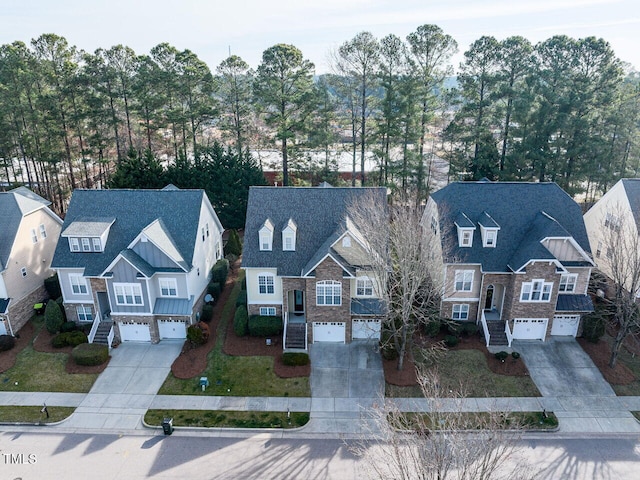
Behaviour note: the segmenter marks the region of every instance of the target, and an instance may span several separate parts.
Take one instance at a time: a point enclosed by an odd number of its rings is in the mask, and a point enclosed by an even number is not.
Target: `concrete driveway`
[[[142,417],[151,404],[154,398],[170,371],[171,365],[181,351],[184,340],[165,340],[155,345],[144,343],[124,343],[112,350],[110,363],[97,379],[90,391],[71,417],[65,422],[64,426],[81,430],[106,428],[127,430],[136,428],[140,425]]]
[[[521,353],[527,367],[533,380],[543,396],[550,397],[566,397],[615,396],[614,392],[592,361],[580,346],[574,338],[560,337],[549,337],[547,342],[515,340],[512,345],[513,349]]]

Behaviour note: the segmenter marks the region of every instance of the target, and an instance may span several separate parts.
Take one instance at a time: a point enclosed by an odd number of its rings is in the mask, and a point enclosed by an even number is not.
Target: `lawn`
[[[241,283],[245,272],[241,272],[222,312],[216,335],[216,345],[208,355],[206,371],[199,375],[190,379],[178,379],[171,372],[158,393],[162,395],[202,395],[225,396],[275,396],[306,397],[310,396],[309,377],[281,378],[274,373],[274,358],[270,356],[230,356],[223,353],[222,349],[226,334],[228,324],[233,318],[235,303],[241,288]],[[210,386],[203,393],[199,384],[199,376],[207,376]]]
[[[465,412],[439,413],[433,416],[427,413],[413,413],[405,413],[399,421],[408,428],[413,428],[425,426],[431,430],[437,430],[450,428],[477,429],[485,428],[489,425],[506,429],[511,428],[533,430],[550,430],[558,427],[558,420],[553,412],[511,412],[492,419],[488,412]]]
[[[475,349],[448,350],[432,369],[437,369],[441,385],[444,391],[461,393],[468,397],[532,397],[541,396],[531,377],[501,375],[494,373],[489,369],[484,353]],[[408,397],[419,397],[424,396],[418,386],[402,387],[386,384],[386,396],[395,398]]]
[[[48,407],[49,418],[41,411],[43,406],[0,406],[0,422],[30,423],[49,423],[58,422],[70,416],[74,411],[76,407],[58,407],[56,406]]]
[[[618,363],[627,367],[631,371],[635,378],[634,381],[626,385],[618,385],[611,383],[611,385],[616,394],[620,396],[640,396],[640,356],[631,354],[624,345],[619,351]],[[600,342],[606,342],[610,347],[613,342],[614,338],[607,334],[606,334],[601,338]],[[608,366],[600,368],[609,368]]]
[[[286,412],[259,412],[237,411],[207,411],[185,410],[152,410],[147,411],[144,420],[149,425],[160,426],[164,418],[173,418],[173,426],[245,428],[298,428],[309,422],[309,412],[291,412],[289,419]]]
[[[66,372],[65,366],[69,357],[68,353],[46,353],[35,351],[33,347],[33,340],[17,355],[15,366],[0,374],[0,391],[30,391],[88,393],[99,374],[70,374]],[[31,320],[36,328],[34,338],[43,327],[43,319],[41,316]]]

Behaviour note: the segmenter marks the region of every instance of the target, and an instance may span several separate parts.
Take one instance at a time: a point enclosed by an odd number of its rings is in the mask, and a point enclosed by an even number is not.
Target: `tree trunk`
[[[282,146],[283,168],[283,186],[289,186],[288,162],[287,144],[286,135],[282,140]]]

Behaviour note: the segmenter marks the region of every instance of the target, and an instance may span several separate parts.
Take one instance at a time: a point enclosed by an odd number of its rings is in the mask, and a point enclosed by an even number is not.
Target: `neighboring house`
[[[80,323],[93,323],[89,341],[94,341],[96,334],[102,343],[106,336],[116,336],[122,341],[157,342],[164,338],[185,338],[187,326],[197,321],[213,265],[223,255],[222,236],[223,229],[213,208],[203,190],[181,190],[171,186],[161,190],[74,190],[52,265],[58,272],[67,318]]]
[[[47,297],[43,282],[55,273],[51,270],[51,262],[63,221],[47,207],[52,204],[23,186],[7,192],[0,192],[0,334],[15,335],[33,315],[33,306]]]
[[[640,233],[640,179],[621,179],[597,202],[584,214],[584,220],[595,261],[599,269],[609,278],[613,277],[607,258],[614,253],[609,251],[609,242],[606,238],[611,238],[611,233],[621,232],[627,235]],[[633,222],[636,228],[632,228],[632,224],[628,224],[628,228],[622,228],[624,222]],[[634,245],[636,241],[630,239],[626,245]],[[640,290],[635,294],[640,298]]]
[[[377,298],[375,282],[367,263],[365,249],[367,244],[348,217],[348,210],[355,201],[371,196],[381,209],[386,209],[386,188],[362,188],[250,187],[244,241],[242,267],[246,272],[248,310],[250,315],[282,315],[285,326],[284,349],[306,349],[309,342],[347,342],[360,338],[379,338],[381,324],[382,302]]]
[[[438,236],[441,250],[436,253],[442,258],[442,271],[433,272],[444,279],[440,316],[450,319],[480,322],[488,345],[511,345],[511,339],[546,339],[548,335],[577,336],[581,331],[581,315],[594,309],[587,291],[592,266],[589,245],[580,207],[556,183],[521,183],[480,181],[453,183],[430,196],[423,218],[423,224]]]

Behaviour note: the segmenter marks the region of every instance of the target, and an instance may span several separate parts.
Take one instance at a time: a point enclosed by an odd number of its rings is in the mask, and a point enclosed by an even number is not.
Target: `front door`
[[[295,315],[300,315],[304,314],[304,295],[303,291],[299,290],[294,290],[293,295],[294,306],[293,310]]]
[[[490,284],[487,288],[486,298],[484,310],[491,310],[493,306],[494,286]]]

